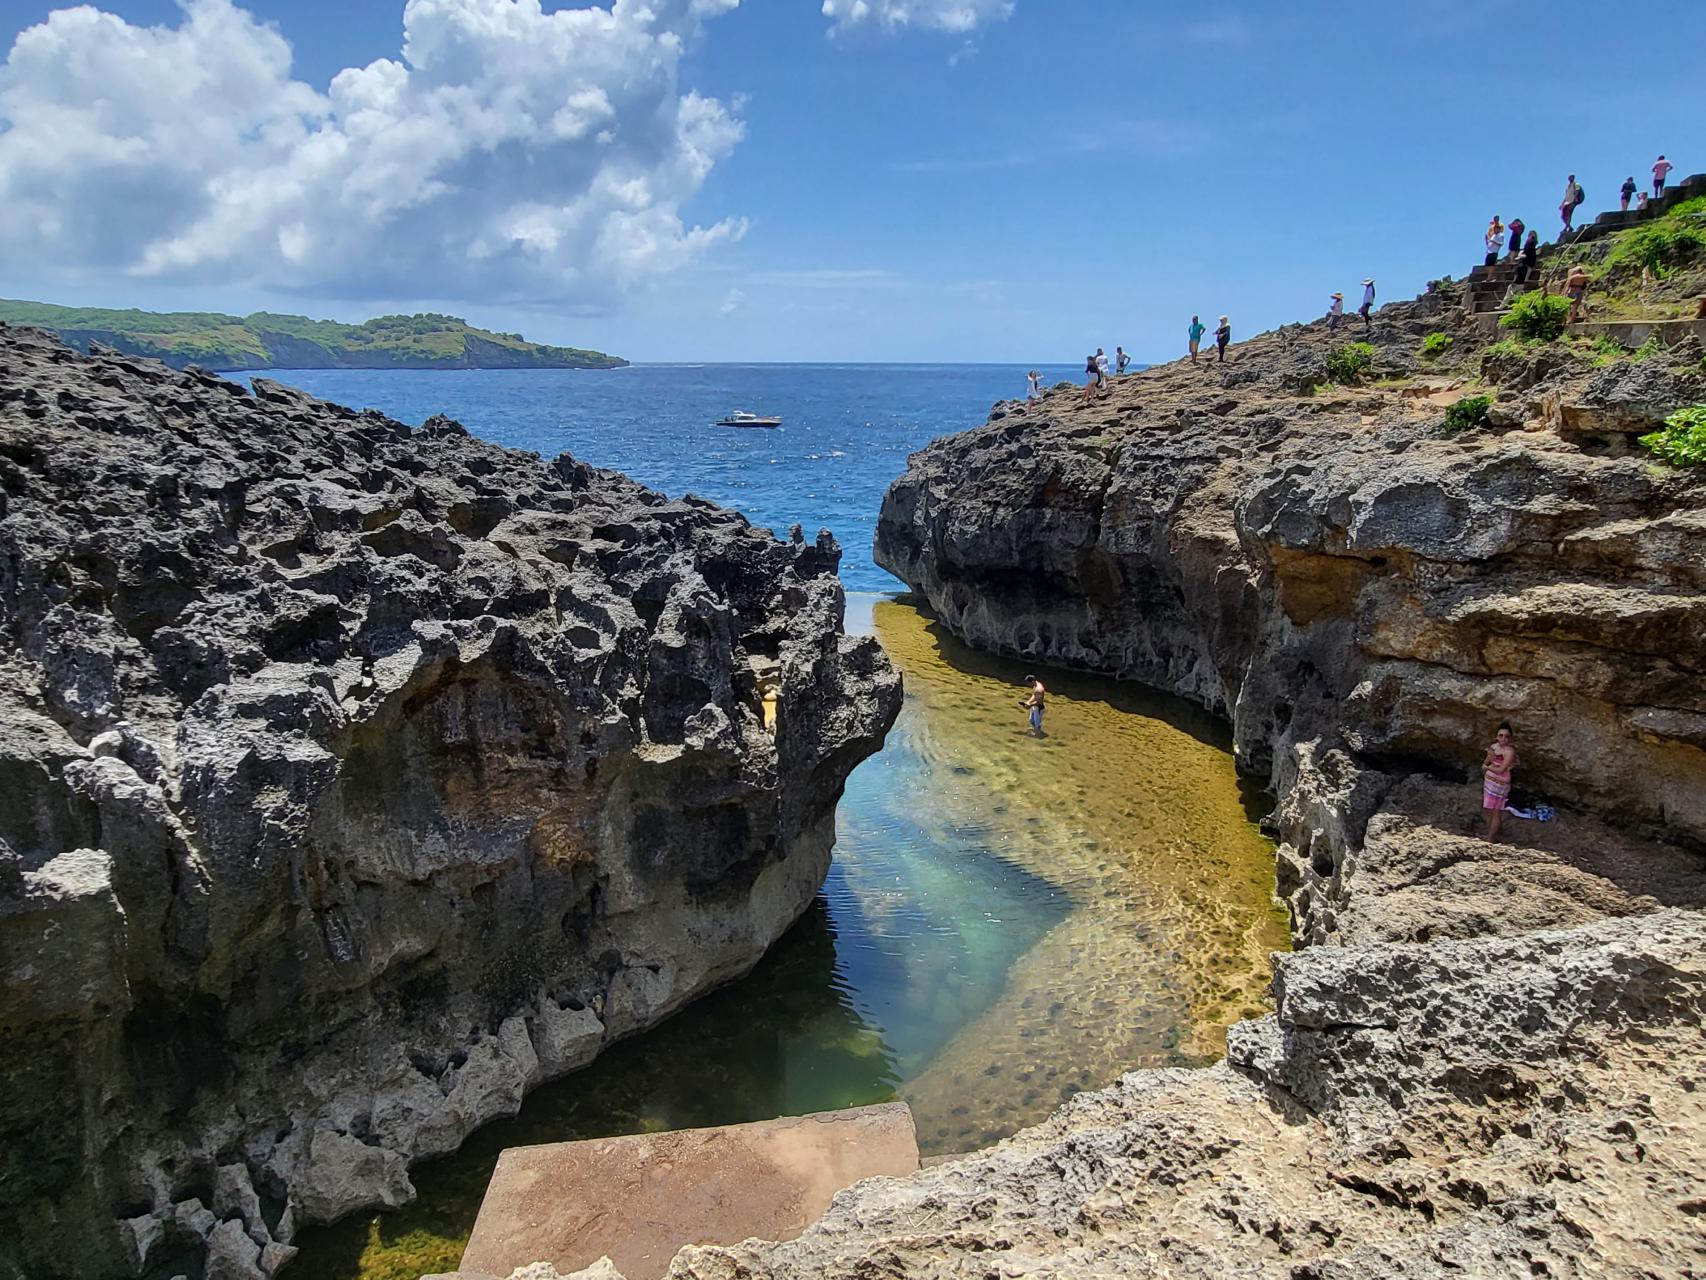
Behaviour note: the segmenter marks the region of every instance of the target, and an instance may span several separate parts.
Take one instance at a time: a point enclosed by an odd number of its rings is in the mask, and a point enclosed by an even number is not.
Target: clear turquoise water
[[[293,1273],[331,1280],[404,1280],[455,1266],[498,1152],[512,1145],[760,1119],[903,1097],[912,1105],[925,1151],[969,1150],[1038,1120],[1075,1091],[1108,1082],[1127,1067],[1199,1061],[1218,1052],[1223,1026],[1260,1002],[1268,950],[1285,942],[1272,897],[1271,848],[1254,829],[1220,728],[1183,704],[1125,685],[1069,673],[1050,674],[1050,739],[1026,736],[1014,664],[965,650],[910,605],[862,593],[849,599],[849,627],[877,633],[907,679],[907,702],[883,750],[853,773],[839,809],[836,860],[814,906],[747,977],[529,1097],[520,1115],[481,1130],[456,1154],[413,1171],[420,1199],[401,1213],[358,1218],[307,1235]],[[620,468],[670,493],[694,492],[741,507],[758,524],[833,528],[845,547],[844,577],[857,587],[894,586],[869,560],[870,535],[883,490],[912,450],[945,431],[975,424],[1023,372],[990,367],[650,367],[608,374],[331,372],[273,375],[313,393],[416,422],[440,410],[500,442]],[[717,431],[704,424],[732,407],[783,413],[788,425],[775,433]]]
[[[566,450],[584,461],[621,471],[674,497],[692,492],[744,513],[757,524],[783,532],[797,522],[811,535],[828,526],[844,546],[843,578],[851,591],[888,591],[897,585],[869,559],[872,537],[884,489],[905,468],[907,455],[938,436],[982,424],[993,402],[1025,395],[1025,368],[1005,365],[645,365],[610,371],[532,370],[417,371],[269,371],[266,376],[357,409],[373,407],[413,426],[440,411],[458,420],[480,437],[552,457]],[[736,409],[782,416],[784,425],[775,431],[714,428],[710,423]],[[1080,369],[1044,367],[1045,384],[1082,375]]]

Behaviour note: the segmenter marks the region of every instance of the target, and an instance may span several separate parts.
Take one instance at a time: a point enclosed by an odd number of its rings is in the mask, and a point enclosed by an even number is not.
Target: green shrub
[[[1706,252],[1706,196],[1684,202],[1662,217],[1618,236],[1605,260],[1606,270],[1626,265],[1637,269],[1649,268],[1657,275],[1664,276],[1670,268],[1690,261]]]
[[[1631,359],[1638,362],[1647,360],[1662,353],[1664,349],[1656,334],[1650,336],[1638,347],[1633,350],[1630,354]]]
[[[1488,422],[1488,413],[1493,399],[1488,394],[1462,398],[1446,409],[1444,426],[1446,430],[1453,433],[1485,427]]]
[[[1499,320],[1501,327],[1512,329],[1523,338],[1536,341],[1553,341],[1563,334],[1570,303],[1564,297],[1545,294],[1535,289],[1523,294],[1514,301],[1506,315]]]
[[[1338,347],[1331,351],[1326,358],[1326,370],[1330,380],[1341,385],[1351,385],[1359,381],[1372,365],[1377,350],[1370,344],[1365,342],[1355,342]]]
[[[1453,344],[1453,338],[1449,335],[1442,332],[1433,332],[1426,336],[1421,345],[1421,355],[1425,358],[1437,358],[1449,349]]]
[[[1660,459],[1674,466],[1693,466],[1706,465],[1706,405],[1697,405],[1679,410],[1668,417],[1664,429],[1642,436],[1639,442]]]

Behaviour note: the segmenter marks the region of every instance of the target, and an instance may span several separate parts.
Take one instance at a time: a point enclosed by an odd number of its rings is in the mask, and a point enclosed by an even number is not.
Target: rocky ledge
[[[850,769],[878,747],[899,706],[899,680],[874,641],[843,635],[837,546],[827,534],[783,542],[705,501],[665,497],[564,455],[551,462],[479,441],[445,418],[412,429],[256,379],[252,392],[229,381],[110,354],[82,357],[40,332],[0,328],[0,1078],[0,1275],[267,1277],[289,1261],[295,1228],[410,1199],[409,1162],[453,1149],[478,1124],[516,1110],[525,1092],[746,970],[811,901],[831,857],[834,807]]]

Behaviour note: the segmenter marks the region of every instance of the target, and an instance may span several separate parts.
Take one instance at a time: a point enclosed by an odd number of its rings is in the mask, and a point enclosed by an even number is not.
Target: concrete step
[[[790,1241],[823,1214],[836,1193],[866,1177],[906,1175],[919,1169],[919,1156],[911,1113],[902,1102],[778,1120],[505,1149],[500,1155],[461,1261],[462,1272],[502,1277],[538,1261],[550,1261],[564,1274],[589,1266],[606,1254],[629,1278],[662,1277],[679,1248],[689,1243],[735,1244],[748,1237]]]

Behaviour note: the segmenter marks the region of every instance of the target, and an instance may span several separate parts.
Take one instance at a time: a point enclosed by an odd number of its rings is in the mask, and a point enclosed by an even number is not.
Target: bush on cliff
[[[1326,356],[1326,373],[1332,382],[1342,385],[1354,385],[1372,366],[1376,350],[1371,344],[1364,342],[1354,342],[1334,349]]]
[[[1514,301],[1506,315],[1500,321],[1500,326],[1513,330],[1524,339],[1543,341],[1553,341],[1563,334],[1570,304],[1566,298],[1535,290],[1523,294]]]
[[[1449,335],[1442,332],[1432,332],[1425,337],[1421,345],[1420,352],[1424,358],[1433,359],[1440,357],[1453,345],[1453,338]]]
[[[1481,428],[1487,426],[1492,396],[1480,395],[1461,399],[1447,408],[1444,421],[1445,430],[1452,433]]]
[[[1706,466],[1706,405],[1696,405],[1676,411],[1669,416],[1663,429],[1641,437],[1639,442],[1657,457],[1674,466]]]
[[[1605,261],[1605,268],[1609,271],[1621,266],[1650,269],[1661,278],[1672,268],[1706,255],[1706,196],[1681,203],[1664,216],[1618,236]]]

